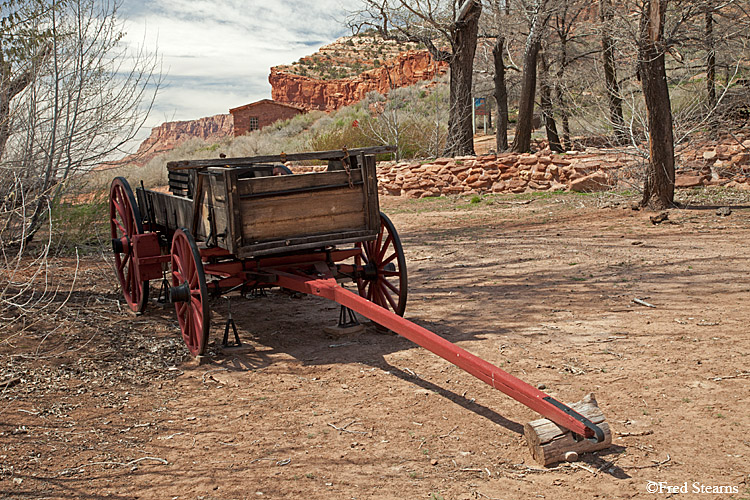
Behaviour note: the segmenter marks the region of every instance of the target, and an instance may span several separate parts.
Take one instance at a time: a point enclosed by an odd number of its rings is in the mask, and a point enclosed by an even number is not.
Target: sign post
[[[487,132],[487,114],[488,110],[487,107],[486,98],[482,97],[474,98],[473,115],[472,113],[473,119],[474,130],[476,133],[476,116],[478,115],[483,117],[483,128],[485,135]]]

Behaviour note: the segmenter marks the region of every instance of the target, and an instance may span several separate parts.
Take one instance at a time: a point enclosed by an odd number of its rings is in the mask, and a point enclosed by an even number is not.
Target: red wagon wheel
[[[110,213],[111,236],[117,275],[126,301],[130,308],[137,313],[142,313],[145,309],[147,304],[149,288],[149,281],[138,281],[133,257],[132,236],[143,233],[140,213],[132,191],[127,180],[122,177],[116,177],[112,182],[109,201]]]
[[[192,355],[204,355],[210,326],[210,315],[206,282],[201,257],[193,237],[187,229],[178,229],[173,236],[171,250],[171,268],[172,272],[170,294],[170,299],[175,305],[182,336]]]
[[[358,291],[361,296],[399,315],[403,316],[405,310],[407,297],[407,271],[405,258],[399,237],[393,224],[389,218],[381,212],[381,226],[379,234],[375,240],[358,243],[361,248],[361,254],[355,257],[355,265],[364,267],[364,271],[357,281]]]

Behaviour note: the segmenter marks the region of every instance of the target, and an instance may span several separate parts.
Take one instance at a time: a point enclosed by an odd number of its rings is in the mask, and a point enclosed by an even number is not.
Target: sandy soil
[[[533,462],[522,435],[522,425],[538,415],[403,338],[380,334],[373,326],[357,337],[330,339],[322,330],[338,318],[337,305],[312,297],[295,298],[274,290],[266,298],[232,299],[232,311],[248,350],[243,353],[216,354],[202,367],[191,360],[178,335],[174,310],[155,305],[138,318],[118,307],[119,291],[107,265],[96,254],[82,259],[70,301],[31,330],[0,346],[0,498],[241,499],[255,498],[480,500],[491,499],[750,498],[750,376],[750,284],[746,242],[750,239],[750,210],[738,207],[728,216],[718,216],[715,208],[669,211],[669,220],[654,226],[648,213],[631,210],[627,199],[565,195],[534,199],[499,197],[472,204],[466,200],[410,201],[385,198],[381,203],[400,231],[409,265],[410,287],[407,317],[570,404],[592,390],[615,434],[613,447],[568,464],[543,469]],[[219,343],[227,308],[226,299],[214,299],[212,340]],[[74,259],[56,276],[62,286],[71,281]],[[650,303],[652,308],[633,303],[634,297]],[[668,486],[688,489],[670,494]]]

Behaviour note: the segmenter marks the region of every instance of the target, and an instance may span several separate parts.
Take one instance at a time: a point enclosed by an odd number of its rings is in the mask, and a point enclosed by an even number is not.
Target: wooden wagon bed
[[[170,229],[189,228],[197,240],[226,250],[240,259],[372,240],[378,235],[380,224],[375,155],[394,151],[390,146],[347,150],[227,159],[180,161],[168,163],[171,194],[137,188],[138,204],[145,209],[145,218],[156,225]],[[287,170],[283,166],[286,161],[328,161],[327,171],[286,175],[274,175],[274,171]]]

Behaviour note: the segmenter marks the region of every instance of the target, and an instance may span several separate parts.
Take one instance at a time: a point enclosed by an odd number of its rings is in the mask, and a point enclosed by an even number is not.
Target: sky
[[[267,80],[272,66],[293,63],[301,57],[312,54],[320,47],[350,33],[346,26],[346,14],[360,4],[357,0],[123,0],[119,14],[125,22],[125,43],[134,48],[144,46],[151,51],[156,50],[162,62],[163,85],[156,98],[154,109],[146,125],[150,128],[166,121],[187,120],[228,112],[228,110],[260,99],[271,98],[271,88]]]

